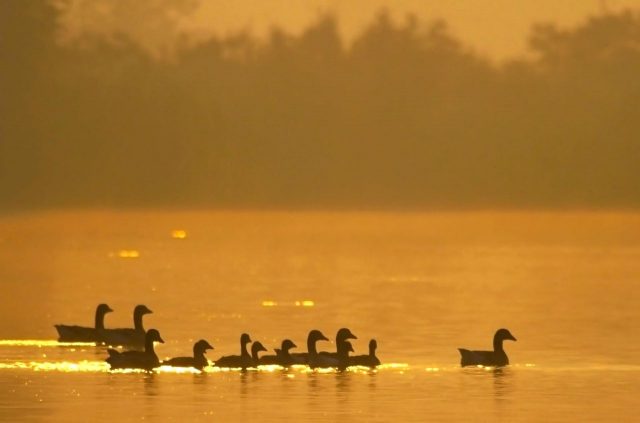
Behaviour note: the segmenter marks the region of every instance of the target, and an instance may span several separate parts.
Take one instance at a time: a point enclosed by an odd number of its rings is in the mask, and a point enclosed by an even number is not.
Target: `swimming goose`
[[[218,367],[237,368],[241,368],[245,369],[252,366],[253,364],[251,355],[247,351],[246,344],[252,343],[251,339],[249,335],[245,333],[243,333],[240,338],[240,342],[241,348],[240,347],[241,355],[232,355],[220,357],[219,359],[214,362],[214,366]]]
[[[207,350],[214,349],[207,341],[202,339],[196,342],[193,347],[193,357],[176,357],[162,362],[162,365],[166,365],[176,367],[192,367],[198,370],[201,370],[210,364],[205,356]]]
[[[328,341],[330,340],[318,330],[311,330],[307,339],[307,347],[308,351],[307,356],[308,364],[312,369],[320,367],[322,368],[335,367],[340,363],[338,359],[327,354],[321,354],[317,352],[316,342],[321,340]]]
[[[282,340],[281,349],[275,349],[276,355],[267,355],[260,358],[260,364],[267,365],[279,365],[283,367],[288,367],[294,364],[297,364],[296,361],[289,351],[293,348],[297,348],[297,346],[289,339]]]
[[[94,327],[86,327],[71,325],[54,325],[59,335],[58,341],[63,342],[100,342],[99,336],[102,331],[104,331],[104,315],[114,311],[106,304],[99,304],[96,309],[95,316],[95,322]]]
[[[341,354],[340,355],[341,348],[344,352],[344,343],[351,339],[358,339],[348,328],[340,328],[336,334],[335,342],[336,348],[336,352],[321,352],[320,355],[327,355],[336,359],[339,359]]]
[[[260,363],[261,365],[260,361],[259,352],[268,351],[263,345],[261,342],[257,341],[252,344],[251,351],[251,367],[257,367]]]
[[[134,327],[132,328],[125,328],[105,329],[100,333],[102,342],[109,345],[119,345],[137,348],[143,348],[145,343],[145,330],[143,326],[143,315],[154,313],[144,305],[137,305],[134,309],[133,315]]]
[[[472,351],[459,348],[461,356],[461,366],[481,365],[486,366],[504,366],[509,364],[508,358],[503,348],[503,340],[509,340],[516,341],[516,338],[506,329],[500,329],[494,334],[493,345],[494,351]]]
[[[376,357],[377,342],[375,339],[371,339],[369,343],[369,355],[361,355],[349,357],[349,361],[350,365],[358,366],[375,367],[380,365],[380,360]]]
[[[110,364],[111,369],[138,369],[151,370],[156,367],[160,366],[159,360],[154,350],[154,342],[164,343],[158,331],[154,329],[150,329],[145,336],[145,351],[130,351],[120,352],[114,349],[108,349],[109,356],[105,361]]]
[[[350,361],[349,352],[354,352],[352,345],[349,341],[344,340],[339,344],[338,348],[337,357],[338,363],[335,367],[339,370],[345,370],[350,365]]]

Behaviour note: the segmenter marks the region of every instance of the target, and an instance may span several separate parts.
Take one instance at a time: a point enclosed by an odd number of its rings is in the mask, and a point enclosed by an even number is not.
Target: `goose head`
[[[317,330],[313,330],[309,332],[308,338],[308,342],[312,342],[314,343],[320,340],[329,341],[329,340],[321,331]]]
[[[194,355],[201,354],[205,354],[207,349],[208,350],[212,350],[215,348],[209,344],[206,340],[202,339],[200,340],[194,344],[193,351],[194,351]]]
[[[357,337],[347,328],[340,328],[336,335],[336,343],[344,342],[345,341],[349,339],[357,339]]]
[[[375,352],[377,348],[377,342],[375,339],[371,339],[369,343],[369,351],[370,355],[375,355]]]
[[[146,314],[150,314],[153,313],[152,310],[151,310],[144,305],[137,305],[134,309],[134,316],[142,316]]]
[[[287,352],[291,349],[293,348],[297,348],[296,344],[294,344],[291,340],[287,339],[286,339],[282,341],[281,350],[281,351],[286,353]]]
[[[257,341],[252,344],[251,349],[251,353],[252,357],[256,360],[258,359],[258,353],[262,351],[267,351],[267,350],[263,345],[261,342]]]
[[[240,341],[241,345],[243,346],[247,344],[252,342],[251,338],[250,337],[247,333],[243,333],[241,336]]]
[[[159,331],[155,329],[151,329],[147,331],[145,338],[148,344],[150,342],[155,342],[164,343],[164,341],[161,337]]]
[[[347,354],[347,356],[349,352],[354,352],[354,350],[352,344],[348,341],[344,341],[344,350]]]
[[[517,339],[511,334],[509,330],[502,328],[497,331],[494,336],[494,341],[502,341],[506,340],[517,341]]]
[[[98,305],[96,311],[96,315],[100,315],[104,316],[107,313],[115,311],[107,305],[108,304],[102,303]]]

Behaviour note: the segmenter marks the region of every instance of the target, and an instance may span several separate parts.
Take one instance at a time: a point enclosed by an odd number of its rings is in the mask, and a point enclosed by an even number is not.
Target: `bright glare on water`
[[[640,215],[628,213],[392,213],[127,212],[64,212],[0,217],[0,421],[125,421],[129,420],[224,421],[633,421],[640,412],[640,341],[637,328],[640,317]],[[308,330],[319,329],[332,340],[340,327],[349,327],[359,338],[352,341],[356,354],[366,354],[369,340],[375,337],[383,366],[374,371],[366,368],[314,371],[302,366],[286,370],[271,365],[245,372],[208,367],[202,372],[191,369],[162,367],[152,373],[137,371],[108,371],[106,348],[84,343],[58,343],[54,323],[92,325],[96,304],[104,302],[116,310],[105,317],[105,327],[131,327],[133,306],[145,303],[154,313],[144,317],[145,327],[158,329],[166,342],[155,347],[160,358],[191,355],[193,343],[203,337],[216,348],[208,353],[209,359],[239,352],[239,335],[245,331],[271,351],[288,337],[304,352]],[[512,365],[504,368],[460,368],[457,348],[490,349],[494,331],[506,326],[519,341],[504,343]],[[334,351],[335,343],[322,341],[319,350]]]

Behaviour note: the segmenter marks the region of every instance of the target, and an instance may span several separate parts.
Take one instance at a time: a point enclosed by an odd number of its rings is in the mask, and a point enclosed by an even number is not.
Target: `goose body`
[[[328,338],[318,330],[311,330],[307,339],[307,351],[308,349],[307,358],[308,364],[312,369],[317,368],[326,368],[338,366],[339,362],[337,358],[327,354],[321,354],[317,352],[316,342],[321,340],[328,341]]]
[[[176,357],[162,362],[162,365],[166,365],[174,367],[192,367],[198,370],[201,370],[209,365],[209,363],[205,355],[206,351],[214,348],[205,340],[200,340],[193,345],[193,357]]]
[[[220,357],[219,359],[215,360],[214,364],[216,367],[237,368],[241,368],[245,369],[249,367],[252,367],[253,363],[252,357],[247,350],[247,344],[252,343],[251,339],[249,335],[245,333],[241,334],[240,343],[241,346],[240,351],[240,355],[231,355]]]
[[[96,309],[94,327],[86,327],[74,325],[54,325],[59,335],[58,341],[63,342],[100,342],[101,336],[104,330],[104,316],[108,313],[114,311],[106,304],[99,304]]]
[[[347,341],[350,339],[358,339],[348,328],[340,328],[336,334],[335,342],[336,346],[336,352],[320,352],[320,355],[337,361],[336,367],[345,368],[349,366],[348,357],[349,348],[352,352],[353,350],[351,344]]]
[[[349,357],[349,361],[350,365],[359,366],[364,366],[373,368],[381,364],[380,361],[376,355],[377,343],[376,339],[372,339],[369,343],[369,354],[365,355],[361,355]]]
[[[152,311],[144,305],[139,305],[134,308],[133,316],[134,326],[133,328],[124,328],[104,329],[100,334],[100,341],[108,345],[120,346],[127,346],[133,348],[144,348],[145,342],[145,336],[146,332],[143,325],[143,317],[146,313],[151,315]]]
[[[461,366],[472,366],[476,365],[489,366],[504,366],[509,364],[509,360],[503,348],[503,340],[509,340],[516,341],[516,338],[506,329],[499,329],[494,336],[493,343],[494,351],[482,351],[470,350],[459,348],[459,351],[461,355]]]
[[[343,341],[338,348],[337,357],[338,362],[335,367],[339,370],[345,370],[350,364],[350,360],[349,353],[354,351],[352,344],[348,341]]]
[[[279,365],[283,367],[288,367],[294,364],[298,364],[295,358],[289,353],[290,349],[298,347],[290,340],[286,339],[282,341],[281,349],[275,349],[276,355],[267,355],[260,358],[259,364],[270,365]]]
[[[144,351],[128,351],[122,352],[112,349],[108,349],[109,356],[105,361],[110,364],[111,369],[139,369],[150,370],[161,365],[154,349],[154,342],[164,343],[158,331],[154,329],[150,329],[145,336],[145,347]]]

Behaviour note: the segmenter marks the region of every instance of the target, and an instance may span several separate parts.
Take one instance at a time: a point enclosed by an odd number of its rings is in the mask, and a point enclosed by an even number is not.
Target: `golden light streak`
[[[23,340],[0,340],[0,346],[24,346],[47,347],[62,347],[60,346],[72,347],[95,346],[95,343],[85,342],[60,342],[52,340],[34,340],[27,339]]]
[[[288,306],[292,305],[298,307],[315,307],[315,302],[311,300],[297,300],[292,303],[275,301],[276,300],[263,300],[261,304],[264,307],[274,307],[283,305]]]
[[[78,362],[66,361],[55,362],[43,361],[34,361],[24,362],[20,361],[5,363],[0,363],[0,370],[7,369],[13,369],[30,370],[38,372],[62,372],[71,373],[86,372],[135,373],[144,373],[148,371],[141,369],[111,369],[108,363],[104,361],[95,361],[83,360]],[[327,374],[340,372],[334,368],[320,368],[312,369],[306,365],[294,365],[288,368],[277,365],[261,365],[257,367],[248,368],[247,370],[267,373],[284,372],[288,378],[295,378],[295,374],[314,373]],[[158,373],[186,374],[242,372],[242,368],[227,368],[211,366],[206,367],[201,371],[191,367],[160,366],[152,371]],[[366,374],[387,369],[402,369],[402,374],[409,366],[405,363],[389,363],[373,368],[362,366],[351,366],[346,370],[353,373]],[[426,368],[426,371],[440,371],[440,368]],[[489,370],[494,368],[484,368]]]
[[[405,363],[384,363],[386,364],[382,364],[377,367],[379,369],[407,369],[409,368],[409,364]]]
[[[183,367],[165,366],[161,366],[155,370],[161,373],[166,373],[187,374],[198,374],[202,372],[192,367]]]
[[[24,362],[4,363],[0,363],[0,369],[29,369],[35,371],[48,371],[71,372],[105,372],[109,370],[109,365],[103,361],[92,361],[82,360],[84,361],[74,362],[65,361],[59,362]]]
[[[284,369],[282,366],[278,365],[259,365],[257,370],[269,372],[273,372]]]

